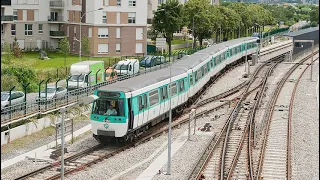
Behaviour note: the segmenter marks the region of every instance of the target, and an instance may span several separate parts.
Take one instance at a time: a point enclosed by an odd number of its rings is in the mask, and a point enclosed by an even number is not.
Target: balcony
[[[51,23],[59,23],[63,22],[63,16],[48,16],[48,22]]]
[[[13,15],[2,15],[1,18],[2,23],[8,22],[12,22],[14,18],[13,19]]]
[[[52,8],[59,9],[64,8],[64,2],[62,1],[50,1],[50,8]]]
[[[11,0],[1,0],[1,6],[11,6]]]
[[[64,31],[50,31],[50,37],[53,38],[63,38],[64,36]]]

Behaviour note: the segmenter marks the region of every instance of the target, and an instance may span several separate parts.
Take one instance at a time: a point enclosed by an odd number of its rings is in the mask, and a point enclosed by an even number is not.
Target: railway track
[[[147,133],[143,136],[138,141],[118,148],[110,147],[106,147],[99,145],[93,147],[65,158],[65,175],[84,169],[84,168],[103,160],[111,157],[127,149],[138,145],[153,138],[162,134],[168,130],[168,126],[163,126],[164,123],[158,125],[151,129],[150,133]],[[53,179],[58,179],[60,176],[60,162],[56,160],[56,162],[34,171],[15,179],[44,179],[48,180]],[[211,102],[228,96],[236,93],[240,90],[238,86],[234,88],[218,95],[214,97],[212,97]],[[228,101],[219,105],[203,111],[197,113],[196,117],[200,117],[205,114],[209,113],[224,107],[226,105],[228,105]],[[177,127],[182,124],[188,122],[188,117],[178,121],[177,117],[173,119],[173,123],[172,128]],[[241,64],[237,64],[218,76],[216,78],[213,83],[218,80],[221,76],[230,71]],[[196,106],[198,108],[205,105],[204,104]],[[207,103],[211,103],[208,100]],[[201,93],[199,97],[201,97]]]
[[[217,156],[223,156],[220,165],[219,165],[221,169],[224,169],[224,157],[226,154],[226,152],[217,153],[216,149],[219,147],[226,147],[227,141],[220,141],[223,140],[228,139],[228,136],[223,136],[228,134],[232,125],[240,110],[241,106],[241,102],[249,95],[260,87],[261,83],[254,83],[256,80],[260,71],[270,63],[276,59],[284,56],[281,56],[270,60],[266,63],[259,66],[252,76],[251,80],[247,84],[246,88],[240,97],[240,100],[238,101],[236,106],[230,115],[215,141],[212,141],[209,145],[206,150],[200,158],[197,163],[189,177],[189,179],[200,179],[205,177],[203,176],[209,177],[214,179],[218,179],[217,175],[216,170],[217,165],[215,163],[217,159]],[[221,176],[223,180],[224,173],[220,173]],[[239,126],[243,126],[242,121],[241,124],[235,124]],[[222,142],[226,142],[223,145]],[[212,160],[211,157],[215,157]],[[224,170],[220,171],[224,172]]]
[[[262,178],[265,179],[285,179],[290,180],[292,175],[291,170],[291,118],[294,95],[297,84],[301,80],[302,75],[310,64],[300,73],[300,76],[294,74],[298,67],[309,59],[313,55],[309,55],[293,66],[284,76],[280,81],[277,86],[268,105],[267,116],[267,124],[264,133],[260,156],[259,157],[257,172],[255,177],[257,180]],[[291,98],[288,103],[288,101],[279,99],[281,93],[289,92],[291,91]],[[291,77],[296,78],[295,86],[286,81]],[[283,90],[287,82],[286,92]],[[274,118],[275,114],[278,118]],[[286,112],[289,111],[289,114]],[[315,54],[319,52],[317,51]]]

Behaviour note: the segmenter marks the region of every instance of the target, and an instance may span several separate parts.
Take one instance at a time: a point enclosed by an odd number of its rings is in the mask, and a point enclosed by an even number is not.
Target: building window
[[[121,30],[122,29],[118,28],[116,30],[116,38],[121,38]]]
[[[119,24],[120,24],[120,12],[117,12],[116,23]]]
[[[75,22],[75,11],[73,11],[73,22]]]
[[[11,24],[11,35],[16,35],[16,24]]]
[[[105,12],[103,12],[102,21],[102,23],[107,23],[107,13]]]
[[[43,24],[39,24],[39,34],[43,34]]]
[[[121,6],[121,0],[117,0],[117,6]]]
[[[143,40],[143,28],[136,28],[136,40]]]
[[[13,20],[18,20],[18,18],[17,9],[13,9]]]
[[[92,27],[88,28],[88,37],[91,38],[92,36],[92,28],[90,28]]]
[[[32,24],[25,24],[25,35],[29,35],[29,36],[33,35],[32,30]]]
[[[4,31],[4,26],[5,25],[1,24],[1,32],[3,35]]]
[[[108,52],[108,44],[98,44],[98,54],[107,54]]]
[[[116,52],[120,52],[121,50],[121,45],[122,44],[118,43],[116,45]]]
[[[99,28],[98,31],[98,38],[108,38],[108,28]]]
[[[136,0],[129,0],[129,7],[135,7],[136,5]]]
[[[136,43],[136,53],[143,53],[142,49],[143,45],[142,43]]]
[[[131,24],[135,24],[136,18],[136,13],[128,13],[128,23]]]
[[[160,4],[164,3],[164,0],[158,0],[158,5],[162,5]]]
[[[109,6],[109,0],[104,0],[104,6]]]

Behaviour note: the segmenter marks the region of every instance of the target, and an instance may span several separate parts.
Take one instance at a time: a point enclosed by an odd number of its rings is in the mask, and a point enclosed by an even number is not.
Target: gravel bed
[[[205,93],[202,97],[202,100],[222,93],[234,87],[249,79],[247,78],[242,78],[242,75],[245,74],[245,64],[243,64],[239,66],[230,71],[220,78],[216,83],[212,85],[212,88]],[[257,65],[255,66],[251,66],[250,69],[251,74],[252,72],[258,67]]]
[[[167,141],[167,133],[152,140],[133,148],[126,150],[115,156],[103,161],[98,164],[89,167],[84,171],[79,172],[76,174],[69,175],[66,179],[84,179],[84,177],[91,179],[107,179],[112,177],[141,162],[146,159],[160,147],[164,143]],[[167,147],[166,145],[158,154],[149,161],[138,167],[123,175],[119,179],[133,179],[138,177]],[[202,118],[197,119],[197,127],[203,126],[206,122],[210,122],[211,117],[215,114],[221,115],[226,111],[221,109],[221,110],[215,112],[209,115]],[[172,130],[173,141],[175,141],[177,138],[179,136],[187,130],[188,126],[186,123],[179,128],[176,128]]]
[[[30,160],[23,160],[11,166],[10,165],[10,169],[6,168],[6,169],[1,170],[1,179],[6,180],[11,180],[23,175],[31,172],[34,170],[39,169],[47,165],[47,163],[45,162],[33,162]]]
[[[17,148],[7,153],[1,153],[1,162],[3,162],[10,159],[35,149],[45,145],[53,141],[55,141],[55,133],[54,135],[37,139],[33,139],[35,140],[31,143],[25,145],[25,146]],[[75,121],[74,126],[74,131],[75,131],[90,124],[90,120],[82,120],[80,121]]]
[[[213,137],[207,136],[202,136],[196,135],[191,137],[191,141],[187,141],[179,151],[173,156],[171,166],[171,174],[170,176],[163,174],[153,176],[153,180],[165,180],[170,179],[174,180],[183,179],[187,179],[189,174],[193,170],[193,166],[197,163],[196,160],[197,159],[202,155],[202,153],[207,146],[207,145],[212,138]],[[163,172],[167,171],[167,163],[161,168],[161,172]]]
[[[319,179],[319,111],[317,103],[316,90],[317,82],[310,82],[310,68],[308,68],[301,80],[297,88],[293,110],[292,139],[292,168],[293,172],[292,175],[293,179],[308,179],[312,180],[315,179]],[[315,63],[313,70],[313,76],[315,80],[319,80],[319,63]]]

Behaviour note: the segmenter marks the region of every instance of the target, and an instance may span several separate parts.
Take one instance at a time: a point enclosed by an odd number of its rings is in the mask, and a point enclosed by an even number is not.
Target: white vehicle
[[[61,99],[65,97],[67,93],[67,89],[63,87],[59,86],[57,88],[54,86],[49,86],[47,87],[47,91],[46,93],[45,88],[42,92],[41,90],[40,97],[41,98],[39,99],[44,100],[46,99],[46,94],[47,92],[47,100],[52,100],[56,98],[57,99]]]
[[[129,75],[135,74],[139,72],[139,60],[137,59],[128,59],[120,61],[119,61],[115,67],[116,71],[118,76]]]
[[[70,71],[71,77],[68,82],[68,88],[69,90],[73,90],[79,88],[87,87],[87,83],[90,86],[96,84],[96,74],[98,71],[97,78],[97,83],[103,82],[105,80],[104,75],[104,61],[83,61],[71,65]]]
[[[24,102],[24,98],[25,94],[23,92],[19,91],[12,91],[11,94],[11,106],[23,103]],[[8,91],[4,91],[6,92],[1,92],[1,110],[2,110],[7,107],[9,106],[10,102],[10,95]]]

